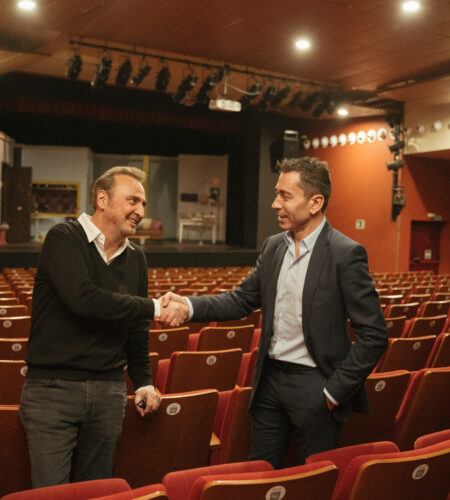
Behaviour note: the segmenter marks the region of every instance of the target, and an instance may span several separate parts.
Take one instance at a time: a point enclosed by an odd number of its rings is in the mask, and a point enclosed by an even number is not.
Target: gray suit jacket
[[[365,413],[370,411],[364,385],[365,380],[375,366],[387,345],[386,325],[375,288],[375,284],[368,272],[367,254],[364,247],[331,227],[327,221],[317,240],[312,253],[305,280],[303,295],[303,328],[306,344],[309,352],[327,379],[326,390],[341,404],[333,410],[337,420],[348,420],[352,410]],[[285,232],[268,237],[264,243],[254,271],[235,291],[208,297],[190,297],[194,310],[193,321],[227,320],[245,316],[255,309],[262,307],[262,331],[254,377],[253,394],[257,391],[273,333],[273,322],[277,283],[282,261],[287,248],[284,238]],[[346,326],[347,317],[351,320],[353,330],[357,335],[357,341],[351,344]]]

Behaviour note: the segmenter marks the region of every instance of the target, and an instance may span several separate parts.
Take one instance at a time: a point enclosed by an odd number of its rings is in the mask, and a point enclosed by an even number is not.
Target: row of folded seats
[[[423,499],[444,500],[449,492],[450,434],[448,385],[450,381],[450,367],[413,373],[399,372],[371,375],[368,380],[368,390],[373,412],[370,416],[355,415],[351,421],[344,424],[339,448],[311,456],[303,466],[294,466],[288,449],[283,470],[273,471],[268,463],[247,462],[250,439],[250,425],[248,407],[251,388],[237,387],[229,391],[206,390],[163,395],[159,412],[142,419],[134,409],[133,397],[129,397],[113,475],[125,481],[121,484],[128,493],[113,498],[154,498],[149,495],[159,492],[170,499],[186,499],[273,498],[353,500],[390,499]],[[20,424],[17,405],[0,407],[0,422],[3,432],[0,460],[1,477],[0,495],[29,489],[29,465],[24,432]],[[48,498],[91,498],[114,493],[109,491],[82,496],[83,484],[78,484],[81,492],[63,495],[64,485],[51,496],[48,489],[7,496],[5,500]],[[218,474],[212,487],[210,474]]]

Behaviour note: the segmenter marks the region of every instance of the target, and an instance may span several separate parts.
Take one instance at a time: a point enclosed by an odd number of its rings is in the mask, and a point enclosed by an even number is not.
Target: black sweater
[[[147,266],[145,256],[139,246],[133,244],[133,250],[129,247],[108,266],[101,257],[93,242],[89,244],[85,231],[77,221],[55,225],[47,234],[40,257],[34,285],[32,323],[26,358],[28,365],[27,378],[59,378],[71,380],[123,380],[123,368],[126,364],[135,388],[152,383],[148,353],[148,337],[149,321],[154,315],[154,303],[147,296]]]

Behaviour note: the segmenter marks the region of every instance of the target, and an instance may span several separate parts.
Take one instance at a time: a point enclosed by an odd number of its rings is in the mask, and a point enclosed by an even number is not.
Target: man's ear
[[[322,208],[324,203],[324,199],[323,195],[319,194],[314,194],[316,195],[311,196],[309,202],[310,208],[310,212],[312,215],[316,215]]]
[[[99,190],[97,194],[97,207],[104,210],[108,202],[108,195],[106,191],[104,190]]]

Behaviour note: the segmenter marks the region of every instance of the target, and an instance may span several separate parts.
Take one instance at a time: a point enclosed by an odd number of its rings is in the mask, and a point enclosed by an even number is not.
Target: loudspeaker
[[[284,130],[283,136],[278,138],[273,141],[270,148],[271,158],[271,170],[276,173],[278,173],[277,166],[277,161],[281,160],[285,158],[296,158],[300,156],[300,151],[298,133],[297,131],[289,130]]]

